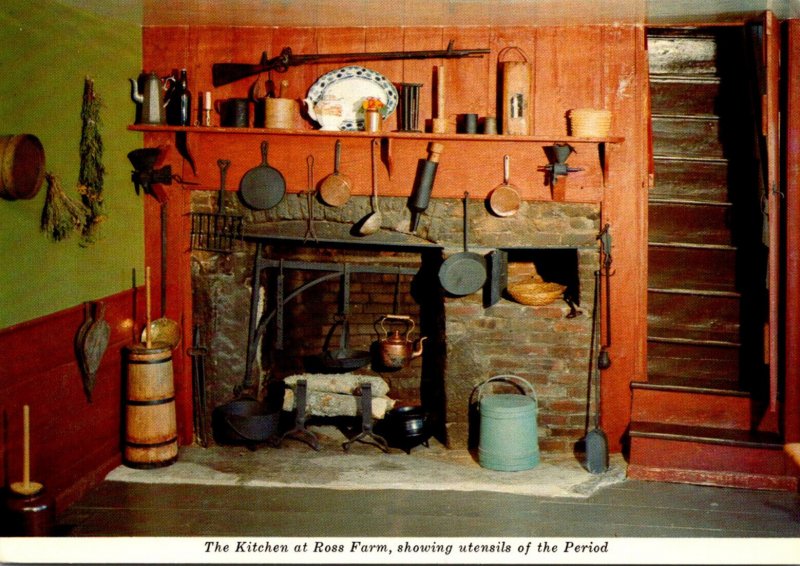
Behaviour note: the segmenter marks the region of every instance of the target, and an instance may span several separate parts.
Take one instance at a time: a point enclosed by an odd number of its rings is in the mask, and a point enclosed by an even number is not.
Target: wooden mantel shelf
[[[422,132],[390,131],[375,132],[355,131],[330,131],[302,129],[243,128],[210,126],[180,126],[135,124],[129,126],[129,130],[147,133],[174,133],[176,138],[183,138],[178,146],[182,151],[183,156],[192,162],[186,142],[187,136],[233,136],[238,139],[246,139],[239,136],[285,136],[299,138],[329,138],[374,140],[379,138],[384,143],[388,162],[392,163],[393,147],[395,140],[402,145],[404,141],[423,141],[427,142],[442,141],[466,142],[490,145],[512,143],[535,145],[543,147],[555,144],[584,145],[596,146],[601,175],[601,185],[605,189],[609,165],[607,146],[624,142],[624,137],[604,137],[592,138],[561,135],[544,136],[498,135],[447,133],[443,134]]]
[[[452,133],[440,134],[420,132],[391,131],[383,132],[345,131],[332,131],[297,129],[246,128],[205,126],[176,126],[135,124],[128,127],[131,131],[150,132],[180,132],[204,134],[268,135],[307,136],[340,137],[386,138],[435,141],[434,140],[498,142],[520,142],[546,144],[558,143],[583,144],[599,144],[610,143],[615,144],[624,142],[624,137],[584,138],[557,135],[547,136],[490,135],[482,134],[460,134]]]

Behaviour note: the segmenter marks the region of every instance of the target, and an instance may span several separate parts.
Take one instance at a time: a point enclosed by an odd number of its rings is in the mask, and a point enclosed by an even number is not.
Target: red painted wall
[[[124,398],[123,383],[123,347],[133,341],[134,326],[140,330],[143,310],[144,292],[140,290],[119,293],[102,299],[106,306],[105,319],[111,327],[110,341],[99,368],[91,401],[85,396],[74,348],[74,338],[84,319],[84,308],[80,306],[4,329],[0,333],[0,350],[3,360],[0,364],[0,477],[4,486],[22,479],[22,449],[23,405],[30,405],[31,453],[31,480],[43,483],[48,492],[55,497],[56,509],[63,509],[103,478],[105,474],[120,463]],[[138,302],[138,311],[134,311],[134,297]],[[137,313],[140,324],[133,325]]]

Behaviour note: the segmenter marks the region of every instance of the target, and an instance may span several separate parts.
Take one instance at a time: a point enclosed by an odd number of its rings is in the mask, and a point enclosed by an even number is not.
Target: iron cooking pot
[[[244,444],[264,442],[278,432],[280,411],[266,412],[263,404],[254,398],[244,397],[219,406],[214,409],[212,415],[212,425],[215,441],[220,444]]]
[[[390,445],[400,448],[409,453],[412,448],[420,444],[426,445],[431,435],[428,424],[428,415],[421,406],[403,406],[392,409],[386,414],[384,425],[386,429],[386,435]]]

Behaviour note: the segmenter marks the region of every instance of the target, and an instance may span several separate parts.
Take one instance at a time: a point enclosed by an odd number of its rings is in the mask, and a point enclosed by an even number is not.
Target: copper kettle
[[[423,342],[427,337],[422,337],[416,340],[409,338],[416,325],[410,316],[388,314],[383,316],[378,320],[384,337],[378,340],[378,347],[379,359],[384,368],[397,369],[405,367],[414,359],[422,355],[423,351]],[[404,322],[406,327],[403,335],[399,329],[388,330],[383,323],[388,321]]]

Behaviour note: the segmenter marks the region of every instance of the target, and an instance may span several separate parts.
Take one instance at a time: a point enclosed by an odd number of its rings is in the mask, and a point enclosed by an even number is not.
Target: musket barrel
[[[402,60],[440,58],[444,59],[453,58],[467,58],[480,57],[490,52],[490,49],[452,49],[452,41],[446,50],[434,50],[354,53],[293,55],[288,48],[283,50],[281,55],[258,65],[235,63],[217,63],[212,65],[212,81],[214,86],[222,86],[253,75],[272,70],[284,72],[288,67],[323,61],[334,61],[343,63],[373,60]]]

